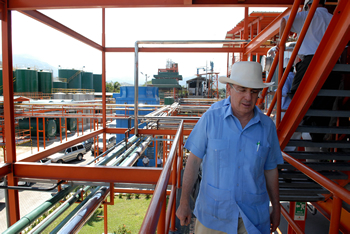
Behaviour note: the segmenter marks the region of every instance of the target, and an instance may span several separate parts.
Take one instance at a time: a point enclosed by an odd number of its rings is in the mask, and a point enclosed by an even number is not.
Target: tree
[[[110,81],[108,82],[106,82],[106,92],[114,92],[112,93],[120,92],[120,86],[121,86],[119,82],[115,81],[116,82]]]
[[[114,92],[120,92],[120,86],[121,86],[119,82],[117,81],[115,82],[114,83]]]

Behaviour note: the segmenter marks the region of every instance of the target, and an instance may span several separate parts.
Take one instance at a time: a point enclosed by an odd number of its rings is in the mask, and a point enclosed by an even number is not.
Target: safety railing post
[[[160,215],[157,227],[157,234],[159,233],[160,234],[164,234],[165,232],[166,226],[165,228],[166,218],[166,195],[165,193],[164,201],[162,206]]]
[[[330,224],[329,233],[331,234],[335,234],[339,233],[340,219],[341,217],[342,201],[338,196],[333,195],[333,202],[332,207]]]

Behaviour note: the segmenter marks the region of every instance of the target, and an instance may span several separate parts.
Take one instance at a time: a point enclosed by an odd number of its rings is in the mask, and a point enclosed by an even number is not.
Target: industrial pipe
[[[138,146],[138,142],[137,142],[135,143],[130,147],[121,155],[117,158],[112,158],[114,159],[110,161],[110,162],[105,165],[109,166],[117,166],[131,153],[132,153],[133,150]]]
[[[31,212],[23,217],[10,227],[2,233],[5,234],[9,234],[18,233],[22,232],[25,228],[42,215],[58,202],[61,200],[78,186],[70,186],[56,194],[54,197],[46,201]]]
[[[124,167],[128,167],[133,165],[139,158],[147,148],[150,143],[151,143],[151,137],[148,137],[144,142],[140,144],[140,146],[121,163],[120,166]]]
[[[67,200],[55,210],[41,222],[32,229],[28,234],[39,234],[43,231],[54,221],[64,212],[80,198],[82,192],[87,192],[90,188],[90,186],[86,186],[85,188],[82,188],[77,191],[74,195]]]
[[[79,211],[81,207],[83,207],[86,202],[92,197],[94,196],[94,194],[102,187],[96,187],[79,205],[68,215],[67,216],[59,225],[57,225],[55,229],[50,232],[50,234],[58,233],[62,227],[64,227],[67,222]]]
[[[89,198],[88,202],[80,208],[76,215],[73,216],[70,220],[58,233],[59,234],[73,233],[77,233],[82,227],[88,219],[92,216],[94,212],[100,205],[105,199],[106,197],[109,193],[110,189],[107,187],[103,187],[91,198]]]

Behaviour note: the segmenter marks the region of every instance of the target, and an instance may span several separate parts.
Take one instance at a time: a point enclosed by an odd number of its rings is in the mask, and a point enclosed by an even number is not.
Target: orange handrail
[[[160,217],[163,205],[166,203],[166,196],[165,196],[170,177],[171,168],[173,164],[173,171],[177,172],[176,151],[179,145],[179,141],[180,137],[183,133],[184,120],[182,120],[179,126],[176,134],[169,154],[161,174],[158,181],[151,201],[147,211],[141,227],[139,233],[155,233],[157,226],[158,221]],[[176,190],[176,183],[172,185],[173,187],[170,197],[174,197],[174,193]],[[158,230],[158,233],[164,233],[169,228],[165,226],[165,230]],[[173,205],[169,201],[168,206],[173,207]],[[175,202],[173,198],[172,200],[173,204]],[[175,178],[176,181],[176,175]]]

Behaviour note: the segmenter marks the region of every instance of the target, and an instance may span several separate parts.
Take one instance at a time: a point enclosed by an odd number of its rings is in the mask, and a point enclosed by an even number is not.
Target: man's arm
[[[279,188],[278,173],[277,166],[275,169],[269,170],[265,170],[264,172],[266,180],[267,189],[272,206],[272,212],[270,215],[271,228],[271,232],[275,231],[279,225],[280,221],[280,213],[279,192]]]
[[[181,198],[180,200],[180,204],[176,212],[176,216],[179,218],[181,226],[182,225],[189,225],[190,223],[192,212],[190,208],[190,194],[193,188],[195,182],[198,176],[199,169],[200,163],[201,165],[202,160],[196,156],[191,152],[187,162],[186,165],[183,177],[182,190]]]

